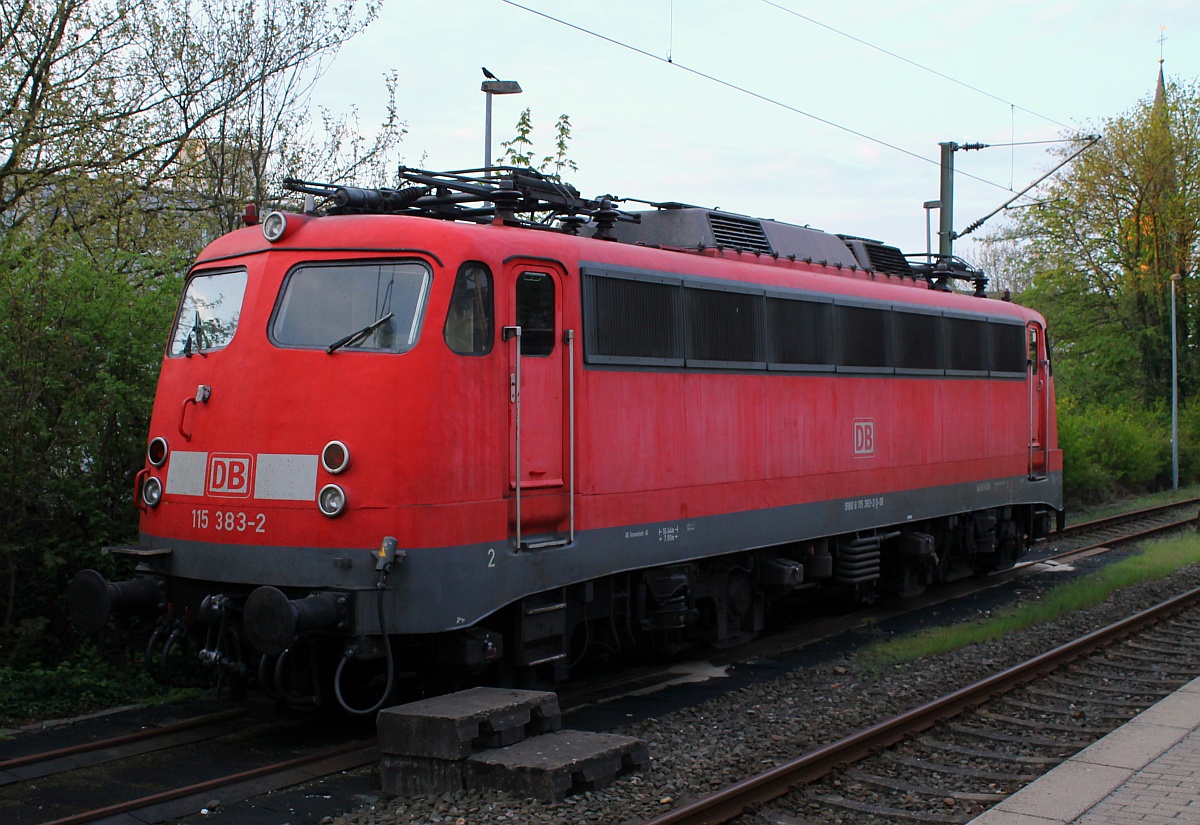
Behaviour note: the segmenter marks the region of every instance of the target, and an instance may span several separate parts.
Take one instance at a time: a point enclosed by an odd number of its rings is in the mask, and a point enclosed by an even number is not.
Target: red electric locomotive
[[[111,615],[141,612],[160,616],[146,655],[165,672],[191,638],[202,640],[201,661],[238,674],[257,672],[263,686],[293,700],[313,699],[329,681],[342,704],[355,711],[383,702],[397,671],[434,667],[463,676],[498,663],[512,676],[561,674],[585,649],[733,644],[758,632],[771,600],[821,585],[867,599],[1010,564],[1062,516],[1061,454],[1056,445],[1053,384],[1042,317],[1024,307],[983,297],[983,276],[954,259],[914,263],[878,242],[672,203],[629,213],[525,169],[488,175],[402,170],[409,187],[369,190],[291,182],[308,200],[304,213],[273,213],[208,245],[189,274],[161,370],[144,469],[138,474],[139,545],[112,550],[137,557],[136,576],[118,584],[86,570],[71,585],[72,616],[81,629],[98,631]],[[347,692],[375,667],[389,686],[357,701]],[[974,281],[974,295],[952,292],[952,279]]]

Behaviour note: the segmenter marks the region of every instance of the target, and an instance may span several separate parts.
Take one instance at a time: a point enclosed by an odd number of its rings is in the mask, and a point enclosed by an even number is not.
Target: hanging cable
[[[765,4],[787,13],[898,60],[953,83],[1010,106],[1064,128],[1070,129],[1070,126],[1054,119],[1017,105],[1003,98],[893,52],[795,11],[771,0],[760,0]]]
[[[990,218],[1004,210],[1031,190],[1101,140],[1101,135],[1086,135],[1076,140],[1085,141],[1085,145],[1074,152],[1000,206],[981,218],[971,223],[961,233],[954,233],[954,238],[959,238],[969,234],[979,228]]]
[[[506,4],[641,55],[669,65],[722,86],[794,113],[908,156],[925,163],[940,167],[940,162],[917,153],[798,108],[702,71],[651,53],[632,45],[511,0],[499,0]],[[1005,191],[1011,190],[1001,184],[957,169],[957,174]]]
[[[1015,178],[1015,105],[1010,103],[1010,139],[1012,142],[1010,146],[1010,180],[1009,189],[1012,190]]]
[[[674,15],[674,0],[670,0],[669,9],[669,34],[667,56],[667,63],[673,63],[673,37]]]

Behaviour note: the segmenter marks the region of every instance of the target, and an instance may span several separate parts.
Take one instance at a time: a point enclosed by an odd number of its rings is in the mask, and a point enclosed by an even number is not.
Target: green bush
[[[1181,405],[1179,409],[1179,468],[1181,485],[1191,483],[1200,479],[1200,397],[1194,397]]]
[[[1170,481],[1170,437],[1169,414],[1130,406],[1112,408],[1097,404],[1077,405],[1066,398],[1058,404],[1058,423],[1059,445],[1064,455],[1064,496],[1075,506],[1146,492]],[[1200,424],[1200,409],[1195,418]]]
[[[17,666],[60,661],[77,643],[66,620],[64,593],[72,575],[81,568],[94,566],[112,574],[98,550],[104,545],[126,543],[137,535],[132,490],[134,475],[142,464],[154,387],[184,268],[182,260],[143,257],[119,251],[93,253],[55,238],[29,242],[0,237],[0,458],[0,475],[6,482],[5,496],[0,497],[0,663]]]
[[[32,721],[69,717],[93,711],[130,704],[152,702],[189,695],[196,695],[196,691],[169,691],[154,681],[140,664],[126,660],[116,661],[99,653],[94,646],[86,645],[70,659],[50,667],[36,661],[19,668],[0,666],[0,726],[13,727]]]

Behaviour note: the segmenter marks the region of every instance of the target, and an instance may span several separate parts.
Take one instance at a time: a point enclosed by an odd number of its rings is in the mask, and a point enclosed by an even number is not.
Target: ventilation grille
[[[947,318],[946,321],[949,334],[948,367],[953,370],[970,371],[983,371],[987,369],[987,325],[985,321],[957,318]]]
[[[688,343],[687,358],[702,361],[743,363],[764,361],[762,340],[763,336],[762,296],[732,291],[686,288],[688,318],[687,333]]]
[[[767,297],[768,335],[768,358],[772,363],[798,365],[833,365],[831,341],[833,325],[832,321],[833,305],[828,303],[799,300],[780,297]]]
[[[941,354],[943,350],[941,343],[942,320],[940,316],[908,312],[894,312],[891,316],[893,328],[894,354],[894,366],[898,368],[936,370],[942,368]]]
[[[837,310],[839,335],[841,344],[841,363],[851,367],[888,368],[889,339],[887,323],[889,313],[883,309],[849,306],[838,306]]]
[[[1027,366],[1025,346],[1025,328],[1021,325],[989,323],[990,341],[990,369],[996,371],[1021,373],[1025,371]]]
[[[592,321],[589,342],[591,354],[606,357],[645,359],[683,359],[682,338],[680,332],[680,287],[668,284],[588,275],[586,282],[590,295]]]
[[[908,262],[898,248],[881,244],[867,243],[865,248],[872,267],[880,272],[889,274],[909,276],[913,275]]]
[[[753,251],[771,254],[773,250],[759,221],[709,213],[708,219],[715,245],[749,251]]]

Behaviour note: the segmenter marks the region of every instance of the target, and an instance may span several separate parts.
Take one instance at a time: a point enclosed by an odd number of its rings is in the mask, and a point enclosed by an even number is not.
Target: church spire
[[[1165,33],[1165,25],[1160,28],[1160,37],[1158,41],[1160,45],[1159,73],[1154,98],[1154,109],[1156,113],[1160,113],[1166,102],[1166,94],[1165,79],[1163,65],[1164,61],[1163,54],[1163,46],[1166,40]]]

